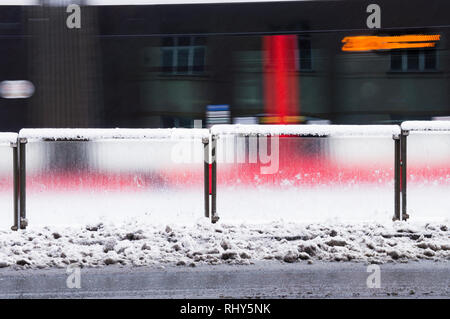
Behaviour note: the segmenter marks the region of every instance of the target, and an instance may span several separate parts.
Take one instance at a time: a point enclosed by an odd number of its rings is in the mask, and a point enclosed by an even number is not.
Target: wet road
[[[276,262],[268,262],[247,266],[232,266],[228,265],[214,266],[153,268],[145,267],[136,268],[111,266],[98,269],[80,269],[80,288],[68,288],[66,283],[68,276],[66,269],[28,270],[0,269],[0,298],[318,298],[400,298],[450,298],[450,262],[413,262],[406,264],[386,264],[380,266],[380,288],[368,288],[366,284],[369,273],[365,264],[357,263],[315,263],[311,265],[305,263],[283,264]]]

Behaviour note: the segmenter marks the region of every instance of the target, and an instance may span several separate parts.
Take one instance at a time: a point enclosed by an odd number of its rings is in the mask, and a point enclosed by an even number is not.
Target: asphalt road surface
[[[213,266],[152,268],[148,267],[135,268],[111,266],[95,269],[80,269],[80,288],[67,288],[67,269],[28,270],[0,269],[0,298],[450,298],[450,262],[412,262],[405,264],[390,264],[380,265],[380,288],[367,288],[367,277],[374,273],[367,272],[367,265],[360,263],[303,263],[285,264],[271,261],[248,266],[235,266],[227,265]]]

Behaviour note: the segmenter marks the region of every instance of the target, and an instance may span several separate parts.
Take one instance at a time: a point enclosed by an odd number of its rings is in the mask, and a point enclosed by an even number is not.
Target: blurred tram
[[[378,0],[376,8],[371,7],[372,1],[353,0],[331,1],[170,1],[99,0],[69,1],[80,4],[81,28],[69,28],[66,21],[72,13],[67,10],[68,0],[5,0],[0,4],[0,131],[14,131],[27,127],[193,127],[195,120],[202,120],[203,127],[217,123],[231,123],[292,124],[296,123],[379,124],[398,123],[404,120],[419,119],[450,118],[450,57],[449,50],[450,2],[446,0],[425,1]]]

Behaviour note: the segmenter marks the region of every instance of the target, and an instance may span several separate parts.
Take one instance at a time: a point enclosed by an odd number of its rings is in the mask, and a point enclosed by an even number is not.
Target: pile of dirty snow
[[[136,220],[121,224],[102,224],[67,228],[55,227],[32,228],[21,231],[0,231],[0,268],[8,267],[17,268],[38,268],[63,267],[75,263],[83,267],[98,267],[116,264],[126,266],[155,266],[174,265],[190,267],[203,264],[250,264],[263,260],[276,260],[287,263],[300,262],[312,263],[316,260],[340,262],[347,261],[357,261],[371,263],[404,262],[422,260],[450,261],[450,234],[448,222],[443,223],[417,224],[405,222],[397,222],[386,224],[306,224],[279,222],[260,224],[211,224],[206,221],[187,226],[175,225],[146,225]]]

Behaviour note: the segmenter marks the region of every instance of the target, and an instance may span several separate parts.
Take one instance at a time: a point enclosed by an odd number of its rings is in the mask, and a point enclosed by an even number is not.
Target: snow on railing
[[[216,143],[217,136],[288,136],[311,137],[369,137],[382,138],[389,137],[395,139],[395,161],[395,197],[396,203],[395,208],[396,216],[399,216],[400,206],[399,202],[400,190],[402,195],[401,204],[402,216],[407,218],[406,207],[406,196],[407,138],[410,132],[434,132],[438,134],[450,131],[450,121],[407,121],[399,125],[241,125],[214,125],[209,130],[200,128],[188,129],[183,128],[161,129],[121,129],[117,128],[105,129],[23,129],[18,133],[0,133],[0,144],[9,144],[13,147],[16,166],[13,171],[20,177],[22,182],[17,184],[25,185],[26,172],[25,167],[25,144],[29,141],[41,141],[45,142],[60,141],[70,141],[129,140],[156,140],[167,139],[169,143],[177,143],[178,139],[193,140],[188,143],[197,143],[200,138],[205,147],[201,152],[204,162],[204,173],[203,180],[205,192],[205,216],[209,215],[209,208],[211,203],[211,217],[217,217],[215,209],[216,179],[216,151],[222,147]],[[159,147],[157,153],[151,150],[145,158],[149,160],[142,164],[146,170],[150,168],[149,163],[167,155]],[[449,166],[438,164],[435,169],[439,182],[449,176],[442,173]],[[103,158],[109,158],[117,163],[119,157],[113,156],[102,148],[101,153],[103,157],[96,157],[102,159],[101,164],[106,165],[108,161]],[[22,216],[25,221],[24,204],[18,220],[22,229]],[[135,161],[128,161],[126,165],[132,169],[138,167]],[[194,180],[202,179],[196,171]],[[21,201],[25,201],[25,192],[23,189],[22,196]],[[386,150],[390,150],[390,145],[386,144]],[[113,170],[108,165],[108,172]],[[338,143],[329,140],[327,143]],[[162,180],[168,180],[166,175]],[[212,194],[214,199],[209,198]],[[338,153],[334,152],[333,157]],[[400,181],[403,186],[400,188]],[[137,161],[141,161],[139,156]],[[32,164],[29,159],[28,164]],[[411,165],[415,164],[411,160]],[[15,201],[19,201],[16,196]]]
[[[401,124],[402,133],[401,140],[402,153],[401,154],[402,182],[402,215],[408,217],[411,211],[415,218],[429,220],[445,216],[450,217],[450,205],[448,201],[443,200],[449,192],[450,188],[450,121],[406,121]]]
[[[10,210],[12,207],[14,216],[16,216],[18,207],[16,206],[17,176],[18,169],[17,162],[17,145],[18,133],[2,132],[0,135],[0,196],[0,218],[3,219],[3,217],[10,214]],[[0,220],[0,224],[3,228],[3,220]],[[14,228],[16,224],[14,224],[13,229],[18,229]]]
[[[264,135],[268,136],[275,135],[286,135],[309,136],[375,136],[379,137],[386,136],[394,136],[396,137],[400,135],[400,127],[397,125],[244,125],[239,124],[235,125],[215,125],[211,127],[211,135],[229,135],[233,134],[242,135]]]
[[[450,131],[450,121],[406,121],[401,124],[401,129],[405,131]]]
[[[0,133],[0,142],[1,144],[10,143],[16,143],[17,141],[18,134],[16,133]]]
[[[209,139],[210,133],[208,129],[195,128],[141,129],[121,129],[117,128],[105,129],[51,129],[23,129],[18,133],[19,165],[22,179],[19,185],[20,221],[26,221],[20,224],[20,228],[25,228],[28,208],[32,215],[43,210],[49,212],[44,217],[52,223],[57,223],[60,216],[65,216],[59,223],[72,219],[79,220],[67,212],[89,211],[92,218],[99,218],[103,215],[121,219],[124,211],[150,218],[147,214],[148,210],[158,211],[165,216],[178,215],[188,216],[203,208],[203,192],[205,164],[203,146]],[[53,191],[58,191],[61,195],[43,209],[43,198]],[[64,201],[65,196],[75,198],[74,203],[63,211],[61,205],[54,209],[58,200]],[[186,208],[186,214],[180,214],[180,201]],[[39,188],[48,190],[44,193],[35,190]],[[29,193],[26,200],[25,205],[25,193]],[[106,143],[88,143],[92,142],[108,142]],[[121,142],[110,143],[117,140]],[[88,209],[95,206],[94,210]]]
[[[158,129],[124,129],[114,128],[112,129],[22,129],[19,133],[19,138],[33,139],[50,141],[53,140],[77,140],[81,141],[86,140],[115,139],[144,139],[167,138],[209,138],[209,131],[206,129],[188,129],[180,128]]]
[[[212,160],[212,175],[217,177],[212,180],[212,216],[222,215],[231,218],[247,218],[249,214],[241,215],[239,207],[243,207],[246,212],[253,208],[257,213],[255,218],[276,215],[285,219],[294,218],[309,221],[312,209],[321,216],[332,218],[345,215],[346,210],[353,205],[373,215],[378,213],[389,214],[395,207],[395,217],[399,215],[399,205],[393,202],[395,190],[391,181],[398,176],[399,168],[395,169],[395,151],[401,132],[400,125],[242,125],[215,125],[211,127],[211,140],[214,153]],[[243,136],[258,137],[252,140],[238,139]],[[345,193],[333,198],[341,189],[348,189]],[[306,139],[302,137],[324,137],[324,139]],[[294,137],[289,139],[276,139],[277,136]],[[332,139],[335,137],[350,137],[350,139]],[[314,204],[314,195],[320,200]],[[360,213],[357,218],[362,218]],[[275,137],[269,139],[263,137]],[[367,181],[373,178],[373,182]]]

